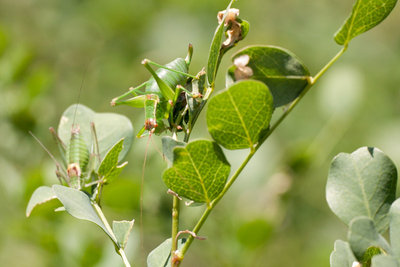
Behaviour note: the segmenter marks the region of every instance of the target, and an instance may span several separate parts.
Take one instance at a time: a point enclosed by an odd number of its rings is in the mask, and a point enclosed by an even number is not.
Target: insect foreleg
[[[157,122],[157,118],[156,114],[157,110],[157,105],[159,101],[159,99],[157,95],[153,94],[148,94],[150,95],[146,95],[145,108],[145,121],[144,125],[145,129],[146,130],[150,132],[154,132],[156,127],[158,126]]]

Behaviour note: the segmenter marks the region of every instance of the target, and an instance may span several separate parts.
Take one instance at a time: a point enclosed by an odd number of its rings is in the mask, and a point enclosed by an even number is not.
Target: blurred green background
[[[140,110],[127,107],[110,108],[109,103],[112,98],[123,93],[127,88],[147,80],[149,75],[139,62],[145,57],[161,63],[185,56],[188,43],[193,43],[195,51],[191,72],[196,73],[206,64],[209,45],[217,22],[216,13],[227,5],[227,0],[148,0],[144,1],[104,0],[0,0],[0,237],[0,266],[69,266],[122,266],[109,241],[99,228],[87,222],[79,221],[64,213],[53,214],[58,203],[46,204],[35,210],[29,219],[25,218],[25,209],[31,193],[40,185],[56,183],[54,163],[27,132],[32,130],[53,153],[57,152],[47,128],[56,126],[64,109],[78,101],[99,112],[116,112],[127,115],[138,130],[143,123],[143,115]],[[346,239],[346,227],[329,210],[325,200],[325,184],[330,161],[339,152],[351,152],[362,145],[375,146],[385,151],[400,167],[400,14],[397,6],[390,16],[378,27],[354,40],[346,53],[320,81],[271,137],[246,168],[237,182],[209,218],[200,234],[207,237],[207,241],[195,241],[182,266],[297,266],[318,267],[329,266],[329,256],[335,239]],[[237,48],[252,44],[269,44],[285,47],[298,55],[314,75],[340,48],[331,37],[351,11],[353,0],[283,0],[277,1],[241,0],[234,5],[241,10],[241,17],[251,23],[249,35]],[[166,166],[155,146],[160,150],[160,138],[155,136],[149,147],[144,189],[143,224],[144,241],[140,242],[139,204],[141,172],[147,139],[136,139],[128,157],[129,164],[119,179],[105,188],[103,206],[108,219],[137,219],[127,250],[133,266],[144,266],[145,255],[170,235],[170,198],[161,179],[161,172]],[[201,212],[201,207],[183,208],[181,229],[191,229]],[[244,151],[225,151],[234,170],[243,158]],[[202,115],[193,138],[209,138]],[[224,88],[224,71],[229,64],[230,52],[221,65],[217,88]],[[84,80],[80,97],[78,90]]]

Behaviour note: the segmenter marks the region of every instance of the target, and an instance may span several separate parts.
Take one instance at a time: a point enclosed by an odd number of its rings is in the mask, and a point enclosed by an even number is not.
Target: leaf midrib
[[[253,141],[252,143],[251,138],[246,126],[246,124],[245,124],[242,116],[240,112],[239,111],[238,107],[236,105],[235,101],[234,101],[230,91],[228,90],[227,92],[231,102],[241,122],[243,128],[245,132],[248,139],[249,145],[249,147],[253,147]]]

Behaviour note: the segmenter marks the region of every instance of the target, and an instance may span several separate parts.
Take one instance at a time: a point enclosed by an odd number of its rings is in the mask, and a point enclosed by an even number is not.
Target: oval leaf
[[[165,171],[163,175],[163,179],[168,188],[175,192],[180,196],[187,198],[196,202],[210,204],[210,202],[216,198],[223,189],[230,171],[230,165],[227,161],[220,147],[214,142],[203,140],[200,140],[189,143],[186,147],[176,147],[174,150],[174,157],[173,166]]]
[[[58,128],[58,133],[62,141],[67,145],[69,144],[71,136],[71,130],[72,124],[79,125],[81,134],[87,146],[90,147],[94,141],[92,137],[90,122],[94,122],[96,130],[101,158],[104,158],[109,149],[120,139],[124,139],[124,147],[119,156],[119,161],[123,159],[130,148],[133,138],[133,128],[129,119],[125,116],[113,113],[97,113],[85,106],[78,103],[67,108],[64,112],[60,120]]]
[[[390,247],[386,240],[380,235],[375,227],[374,223],[371,219],[367,217],[362,216],[354,219],[350,222],[349,229],[348,238],[351,248],[355,255],[359,260],[363,260],[365,254],[369,248],[374,247],[379,248],[387,253],[390,251]]]
[[[56,198],[56,196],[51,188],[47,186],[39,186],[33,193],[28,203],[26,211],[26,216],[29,217],[32,211],[36,206],[44,203]]]
[[[170,259],[172,242],[170,237],[169,239],[167,239],[157,247],[149,253],[147,260],[147,267],[165,267],[170,266]],[[179,250],[186,241],[186,239],[179,239],[178,244],[178,248]]]
[[[89,198],[86,194],[79,190],[59,185],[53,185],[52,189],[57,197],[61,202],[64,206],[67,212],[74,217],[79,219],[86,220],[92,222],[96,224],[103,229],[106,234],[117,244],[117,242],[113,236],[113,234],[108,232],[108,231],[93,207]]]
[[[209,132],[216,142],[228,149],[235,149],[252,148],[258,141],[261,133],[268,128],[271,118],[273,110],[273,106],[272,97],[266,85],[258,81],[249,80],[236,83],[227,89],[216,95],[209,101],[207,112],[207,124]]]
[[[333,267],[351,267],[356,260],[356,259],[350,247],[349,243],[341,240],[336,240],[334,244],[334,251],[331,253],[330,258],[330,266]]]
[[[384,20],[389,14],[392,10],[396,4],[397,0],[357,0],[353,8],[352,13],[335,35],[335,41],[340,45],[347,45],[354,37],[367,31],[374,27]]]
[[[228,73],[233,80],[250,79],[258,80],[266,84],[270,90],[273,96],[274,106],[277,107],[290,103],[303,91],[308,84],[310,73],[304,64],[294,54],[287,50],[279,47],[271,46],[250,46],[241,50],[234,55],[232,59],[234,63],[233,69],[230,69]]]
[[[326,189],[326,197],[330,208],[341,220],[347,224],[354,218],[360,216],[365,216],[373,220],[380,234],[387,229],[388,223],[388,218],[387,214],[391,204],[395,200],[395,195],[397,179],[397,173],[394,163],[383,152],[378,149],[369,147],[362,147],[351,154],[341,153],[335,157],[330,167]]]

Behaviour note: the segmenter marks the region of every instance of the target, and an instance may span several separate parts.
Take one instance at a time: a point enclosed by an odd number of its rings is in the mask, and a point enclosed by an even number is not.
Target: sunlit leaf
[[[149,253],[147,260],[147,267],[165,267],[170,266],[172,241],[171,237],[162,243],[157,247]],[[179,250],[186,241],[186,239],[179,239],[178,244],[178,248]]]
[[[56,198],[56,196],[53,191],[51,187],[45,186],[39,186],[33,193],[28,203],[26,211],[26,216],[29,217],[32,211],[36,206],[44,203]]]
[[[89,198],[85,193],[76,189],[71,188],[59,185],[53,185],[52,189],[57,197],[61,202],[64,206],[67,212],[74,217],[79,219],[86,220],[92,222],[96,224],[103,229],[106,234],[113,240],[116,244],[117,242],[109,231],[108,231],[98,215],[93,207]]]
[[[330,266],[333,267],[352,267],[353,262],[357,261],[350,247],[349,243],[341,240],[336,240],[334,244],[334,251],[331,253],[330,258]]]
[[[228,74],[232,80],[252,79],[264,82],[270,90],[273,96],[274,106],[277,107],[290,103],[303,91],[308,84],[310,73],[304,64],[294,54],[287,50],[279,47],[271,46],[249,46],[236,53],[232,58],[234,66],[229,69]]]
[[[353,7],[352,13],[335,35],[335,41],[340,45],[347,45],[354,37],[367,31],[374,27],[384,20],[389,14],[397,3],[397,0],[358,0]]]
[[[374,223],[371,219],[367,217],[362,216],[354,219],[350,222],[349,228],[348,239],[352,250],[354,254],[359,260],[363,259],[364,255],[370,247],[375,247],[380,249],[386,252],[390,252],[390,247],[386,240],[380,235],[375,227]]]
[[[209,101],[207,112],[207,124],[209,132],[216,142],[228,149],[236,149],[251,148],[258,142],[261,132],[267,128],[271,119],[273,108],[272,96],[266,85],[258,81],[249,80],[236,83],[227,89],[216,95]]]
[[[58,129],[58,133],[63,142],[67,145],[70,141],[72,124],[79,125],[81,134],[87,146],[91,146],[93,140],[92,136],[90,123],[94,122],[98,139],[100,155],[103,159],[105,155],[114,144],[119,140],[124,139],[124,147],[119,156],[119,160],[122,160],[130,148],[133,138],[133,128],[129,119],[125,116],[113,113],[97,113],[85,106],[80,104],[75,104],[66,109],[61,117]]]
[[[395,198],[397,178],[397,173],[394,163],[383,152],[378,149],[369,147],[362,147],[350,154],[345,153],[341,153],[335,157],[330,167],[326,189],[326,197],[330,208],[341,220],[347,224],[354,218],[360,216],[365,216],[373,220],[380,234],[388,228],[389,219],[387,215],[391,204]]]
[[[178,195],[200,203],[209,203],[216,198],[223,188],[230,172],[230,165],[227,161],[220,147],[214,142],[203,140],[200,140],[189,143],[186,147],[176,147],[173,152],[174,158],[172,167],[166,170],[163,175],[163,179],[168,188],[177,193]]]
[[[125,249],[129,236],[134,224],[134,220],[130,221],[122,220],[124,221],[113,221],[113,231],[117,240],[119,246],[123,249]]]

